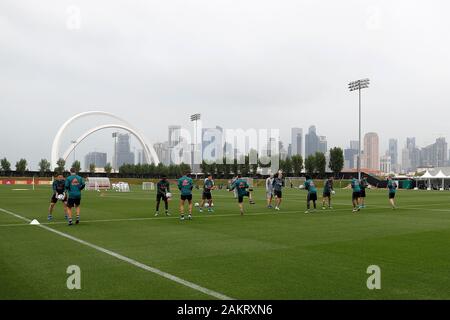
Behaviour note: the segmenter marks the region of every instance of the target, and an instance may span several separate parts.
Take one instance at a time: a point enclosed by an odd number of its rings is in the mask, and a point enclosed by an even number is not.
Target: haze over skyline
[[[3,120],[0,126],[0,158],[7,157],[13,166],[19,158],[27,158],[30,168],[36,168],[40,158],[50,159],[51,143],[60,125],[76,113],[92,110],[108,111],[123,117],[141,131],[151,143],[167,141],[168,125],[177,124],[190,129],[189,115],[198,112],[203,114],[203,127],[246,128],[280,128],[282,140],[287,148],[291,127],[301,127],[305,133],[310,125],[315,125],[319,134],[327,137],[329,147],[339,146],[345,149],[358,135],[357,94],[348,92],[347,82],[367,77],[371,79],[370,88],[363,91],[363,133],[376,132],[380,138],[380,155],[384,154],[390,137],[398,139],[399,153],[404,146],[406,137],[413,136],[420,147],[430,144],[440,135],[450,139],[450,129],[445,121],[449,116],[450,98],[446,91],[450,78],[450,43],[447,39],[450,22],[446,17],[450,4],[442,0],[428,1],[295,1],[131,1],[126,3],[114,1],[18,1],[5,0],[0,3],[0,111]],[[112,153],[111,131],[104,131],[88,139],[79,149],[80,159],[88,152],[96,150]],[[67,143],[97,123],[89,120],[72,129],[66,137]]]

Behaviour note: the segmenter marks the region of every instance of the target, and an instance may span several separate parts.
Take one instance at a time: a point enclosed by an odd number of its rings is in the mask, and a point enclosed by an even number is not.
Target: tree
[[[315,171],[318,173],[320,177],[323,177],[325,175],[326,169],[326,159],[324,153],[318,152],[316,152],[315,157]]]
[[[293,166],[292,161],[290,157],[287,157],[283,162],[283,166],[282,168],[284,176],[287,177],[291,176],[293,170]]]
[[[301,172],[303,168],[303,159],[301,155],[293,155],[291,158],[292,163],[293,175],[296,176],[300,176]]]
[[[105,167],[104,166],[105,173],[110,174],[112,171],[112,167],[110,163],[107,163]]]
[[[1,167],[2,171],[7,172],[11,171],[11,163],[5,158],[3,158],[0,162]]]
[[[50,171],[50,163],[49,161],[45,159],[41,159],[41,160],[38,165],[40,169],[39,170],[41,175],[43,175],[45,173]]]
[[[95,173],[96,169],[96,168],[95,164],[91,163],[89,166],[89,171],[91,174]]]
[[[340,147],[336,147],[331,149],[330,150],[330,160],[329,167],[336,177],[340,172],[341,172],[344,166],[344,156],[343,151]]]
[[[313,155],[311,155],[307,157],[305,161],[305,170],[308,175],[313,175],[315,171],[316,164],[315,163],[315,156]]]
[[[16,164],[16,172],[20,173],[20,175],[24,175],[24,174],[27,169],[27,161],[24,159],[20,159]]]
[[[58,159],[57,163],[57,167],[55,168],[55,172],[59,174],[63,174],[65,171],[65,167],[66,161],[64,159],[60,158],[61,159]]]
[[[73,168],[74,168],[77,173],[81,171],[81,165],[80,161],[77,160],[73,162],[72,167]]]

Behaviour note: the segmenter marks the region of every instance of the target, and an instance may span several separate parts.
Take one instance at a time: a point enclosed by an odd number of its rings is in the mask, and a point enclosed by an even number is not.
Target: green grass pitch
[[[155,193],[140,191],[136,185],[131,193],[106,192],[103,197],[97,192],[84,192],[82,206],[82,224],[69,228],[63,219],[62,206],[58,204],[55,213],[55,221],[47,226],[232,298],[241,299],[450,299],[450,192],[399,190],[396,201],[399,207],[396,211],[389,209],[387,190],[367,190],[367,208],[356,214],[351,212],[350,190],[338,190],[334,200],[334,210],[319,211],[308,215],[304,214],[306,191],[285,188],[282,209],[279,213],[266,209],[263,189],[255,190],[256,206],[246,205],[246,216],[240,217],[236,201],[230,192],[215,190],[215,214],[194,212],[194,220],[181,222],[177,215],[178,195],[171,203],[172,217],[154,217]],[[0,299],[212,299],[208,295],[36,226],[31,226],[16,217],[0,211]],[[46,224],[50,188],[40,187],[35,191],[17,191],[18,186],[0,186],[0,208]],[[82,290],[68,290],[66,284],[68,276],[66,270],[71,264],[81,267]],[[381,267],[381,290],[369,290],[366,285],[367,269],[371,264]],[[194,201],[199,202],[200,191],[195,191]]]

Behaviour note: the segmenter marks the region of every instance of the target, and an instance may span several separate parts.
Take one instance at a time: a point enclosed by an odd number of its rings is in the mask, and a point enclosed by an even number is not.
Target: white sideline
[[[170,280],[195,290],[220,300],[234,300],[234,299],[222,294],[212,290],[203,287],[191,282],[185,280],[178,277],[155,268],[144,264],[132,259],[112,251],[80,239],[60,231],[51,228],[45,225],[39,225],[35,227],[39,227],[56,234],[94,249],[128,263],[142,269],[153,273]],[[7,210],[0,208],[0,211],[13,216],[30,224],[31,220],[22,216]]]

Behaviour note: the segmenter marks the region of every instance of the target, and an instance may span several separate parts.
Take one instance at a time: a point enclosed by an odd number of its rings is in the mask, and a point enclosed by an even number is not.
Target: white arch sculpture
[[[68,126],[78,119],[90,116],[99,115],[111,117],[124,123],[124,125],[116,124],[111,124],[99,126],[88,131],[79,138],[76,143],[71,145],[71,146],[65,153],[63,157],[66,160],[75,147],[90,135],[100,130],[111,128],[116,128],[125,130],[133,134],[138,140],[142,146],[147,160],[153,159],[154,164],[159,165],[159,159],[153,147],[148,145],[144,136],[141,134],[128,123],[119,117],[111,113],[100,111],[90,111],[78,114],[69,119],[62,125],[54,139],[52,147],[51,162],[53,169],[57,166],[57,162],[60,157],[60,146],[59,148],[61,137]]]

